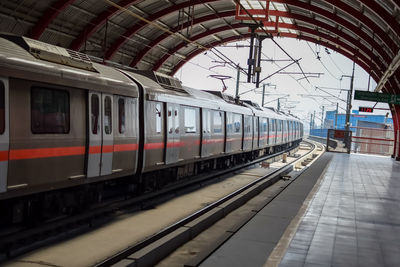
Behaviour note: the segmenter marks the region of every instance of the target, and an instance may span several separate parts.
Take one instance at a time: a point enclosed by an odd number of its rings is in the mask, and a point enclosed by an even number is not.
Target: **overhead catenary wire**
[[[345,74],[339,67],[333,59],[330,53],[329,55],[327,52],[327,54],[331,61],[334,65],[342,74],[343,76]]]
[[[109,0],[103,0],[107,3],[133,16],[138,19],[143,21],[148,24],[152,25],[157,28],[163,31],[168,33],[172,36],[174,36],[181,39],[187,43],[197,48],[202,49],[206,51],[210,51],[214,54],[219,58],[225,60],[231,68],[236,68],[239,66],[232,61],[232,60],[217,49],[213,48],[208,48],[194,41],[193,41],[178,33],[170,31],[169,29],[162,26],[154,22],[150,21],[143,17]],[[273,39],[272,35],[265,30],[266,29],[261,28],[264,32],[274,43],[278,48],[282,51],[293,61],[295,60],[288,52]],[[301,66],[299,62],[296,62],[305,79],[310,83]],[[234,1],[241,6],[256,23],[258,23],[248,11],[242,6],[238,0]],[[301,86],[304,89],[309,92],[302,84],[297,81]],[[173,54],[167,53],[170,55],[174,56]],[[125,37],[127,39],[132,40],[132,39]],[[241,67],[242,73],[244,71]],[[215,73],[219,73],[214,71],[213,71]],[[185,60],[183,61],[190,62]],[[203,67],[198,65],[196,66]]]
[[[270,38],[279,49],[283,52],[293,61],[295,61],[295,59],[282,47],[275,41],[271,33],[267,32],[263,27],[260,27],[263,32]],[[240,0],[234,0],[235,3],[240,6],[240,8],[244,10],[249,17],[256,23],[254,24],[259,24],[259,23],[253,16],[240,2]],[[297,64],[300,70],[303,74],[304,78],[306,79],[309,84],[310,82],[304,72],[299,62],[297,62]]]
[[[312,52],[316,57],[323,67],[334,79],[339,80],[341,79],[339,78],[338,78],[333,74],[332,73],[325,65],[322,61],[319,55],[315,52],[307,41],[306,42],[308,46]]]

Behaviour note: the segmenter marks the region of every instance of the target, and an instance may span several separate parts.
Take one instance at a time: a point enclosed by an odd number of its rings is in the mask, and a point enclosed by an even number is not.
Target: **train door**
[[[112,173],[113,143],[112,121],[113,101],[113,97],[110,95],[92,92],[89,92],[89,141],[88,154],[87,173],[87,177],[94,177],[102,175],[108,175]]]
[[[225,146],[225,152],[227,153],[232,152],[232,146],[233,122],[233,114],[230,112],[225,112],[226,116],[225,120],[226,124],[226,134],[225,141],[226,139]]]
[[[253,149],[258,148],[259,146],[259,117],[255,116],[253,118],[253,134]]]
[[[284,127],[284,143],[287,143],[289,140],[289,121],[283,121]]]
[[[202,138],[201,155],[202,157],[206,157],[210,155],[212,151],[210,147],[211,133],[211,111],[207,109],[202,109]]]
[[[174,163],[179,160],[180,139],[179,126],[179,104],[167,103],[167,133],[166,154],[166,158],[165,160],[166,164]]]
[[[8,102],[9,96],[9,86],[8,79],[2,78],[0,76],[0,193],[6,192],[7,188],[8,163],[9,143],[9,100]]]

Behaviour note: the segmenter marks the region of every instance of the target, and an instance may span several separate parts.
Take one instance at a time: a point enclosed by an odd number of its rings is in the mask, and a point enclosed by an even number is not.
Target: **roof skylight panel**
[[[274,6],[276,10],[281,11],[287,11],[287,6],[285,4],[279,3],[273,3]]]

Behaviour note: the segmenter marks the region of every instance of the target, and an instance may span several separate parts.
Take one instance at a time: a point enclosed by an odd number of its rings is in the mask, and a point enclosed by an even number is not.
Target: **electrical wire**
[[[331,55],[332,54],[329,54],[327,53],[328,56],[334,65],[342,74],[342,75],[346,75],[345,74],[339,67],[333,59]]]
[[[164,27],[158,24],[148,20],[134,13],[129,10],[114,3],[109,0],[102,0],[117,8],[128,13],[136,18],[141,20],[158,28],[163,31],[168,33],[173,36],[175,36],[196,47],[204,50],[213,52],[217,57],[224,60],[231,68],[236,69],[238,65],[233,62],[230,58],[225,55],[220,51],[218,49],[214,48],[209,49],[177,33],[175,33]],[[274,40],[271,34],[266,31],[262,28],[265,34],[267,34],[275,45],[288,56],[291,60],[295,61],[291,55],[281,46]],[[217,71],[213,71],[206,68],[198,64],[179,58],[182,60],[193,65],[209,71],[214,73],[219,74]],[[299,68],[308,82],[311,84],[304,72],[299,62],[296,62]],[[131,38],[125,37],[123,38],[135,42],[139,43],[142,45],[152,48],[148,45],[142,43]],[[234,1],[239,4],[248,14],[253,20],[257,23],[257,22],[247,10],[242,6],[238,0]],[[291,75],[290,75],[305,91],[309,93],[309,91],[296,79]],[[167,52],[166,54],[171,55],[169,56],[178,57],[175,55]],[[280,65],[274,62],[275,65],[279,66]],[[241,67],[242,73],[244,71]],[[250,90],[255,90],[255,88]],[[314,99],[314,101],[319,102]]]
[[[306,40],[306,42],[308,46],[312,52],[316,57],[323,67],[334,79],[339,80],[340,80],[340,79],[333,75],[329,69],[325,66],[320,57],[319,54],[316,54],[320,52],[318,52],[316,53],[312,48],[308,42]]]
[[[262,26],[261,29],[274,43],[278,48],[282,51],[293,61],[295,61],[295,59],[282,47],[275,41],[271,33],[267,32]],[[258,22],[253,16],[240,2],[240,0],[234,0],[235,3],[240,6],[240,8],[244,10],[247,14],[255,23],[255,24],[259,24]],[[297,64],[304,77],[307,81],[309,84],[310,82],[304,72],[299,62],[297,62]]]

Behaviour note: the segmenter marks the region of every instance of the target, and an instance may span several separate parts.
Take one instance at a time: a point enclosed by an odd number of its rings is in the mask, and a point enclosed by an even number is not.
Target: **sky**
[[[316,126],[321,124],[322,108],[326,110],[336,110],[336,103],[339,103],[339,113],[345,113],[347,95],[347,91],[350,87],[350,77],[352,73],[353,62],[340,54],[334,51],[313,43],[289,38],[276,38],[274,39],[293,59],[300,59],[299,63],[305,73],[321,73],[321,75],[312,75],[308,77],[309,82],[299,74],[276,74],[264,81],[266,85],[265,106],[277,107],[277,99],[280,97],[281,109],[296,115],[307,124],[309,124],[311,114],[316,112]],[[183,85],[197,89],[222,91],[223,86],[220,80],[211,77],[211,75],[224,75],[232,78],[224,80],[228,88],[225,93],[235,96],[237,70],[225,63],[212,51],[208,51],[199,55],[188,62],[174,75],[182,81]],[[247,70],[247,61],[249,54],[249,41],[242,41],[228,44],[215,48],[236,63]],[[247,76],[241,73],[239,92],[241,99],[249,99],[261,105],[262,93],[262,85],[254,91],[255,84],[247,83]],[[289,60],[288,56],[270,39],[265,39],[263,43],[262,60]],[[367,90],[369,85],[372,92],[377,84],[363,69],[355,64],[354,90]],[[262,71],[260,76],[262,80],[290,63],[289,61],[275,61],[275,63],[268,61],[262,61]],[[352,109],[358,110],[359,106],[373,107],[374,102],[359,101],[352,99]],[[300,68],[294,64],[281,72],[300,73]],[[375,110],[374,114],[386,114],[389,110]],[[388,104],[378,103],[377,108],[388,108]]]

